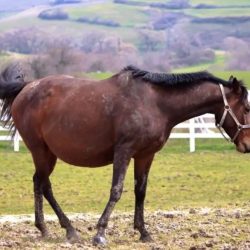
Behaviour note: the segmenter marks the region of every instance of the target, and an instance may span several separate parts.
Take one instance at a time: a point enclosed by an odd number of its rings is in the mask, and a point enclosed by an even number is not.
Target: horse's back
[[[24,141],[31,151],[36,146],[42,144],[46,144],[55,155],[67,162],[76,165],[86,165],[95,166],[104,165],[112,162],[117,127],[116,124],[119,123],[125,113],[122,109],[128,109],[129,101],[125,98],[121,98],[121,89],[117,83],[114,83],[112,78],[104,81],[97,81],[85,80],[60,76],[55,76],[37,80],[28,84],[16,98],[12,106],[12,115],[16,126]]]

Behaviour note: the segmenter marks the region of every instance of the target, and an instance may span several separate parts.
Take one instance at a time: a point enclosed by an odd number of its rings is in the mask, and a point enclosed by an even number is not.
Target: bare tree
[[[158,32],[151,30],[139,30],[139,38],[141,42],[140,49],[143,51],[147,51],[147,52],[160,50],[161,47],[163,47],[164,41],[164,33],[158,31]]]
[[[11,31],[4,33],[0,36],[0,49],[2,50],[21,53],[25,54],[40,53],[44,51],[52,42],[48,35],[44,32],[36,28],[26,28],[24,29],[20,29]]]
[[[27,63],[27,67],[30,75],[34,78],[40,78],[48,75],[55,74],[72,74],[77,73],[82,70],[84,61],[84,54],[79,51],[77,51],[66,45],[61,44],[54,47],[49,47],[46,54],[33,56]]]
[[[227,51],[227,59],[228,57],[227,63],[227,67],[228,69],[239,70],[250,70],[249,57],[250,59],[250,43],[234,37],[229,37],[224,40],[225,47]]]
[[[81,39],[80,49],[87,53],[93,52],[96,48],[100,48],[101,46],[102,41],[105,36],[104,32],[89,32],[84,35],[82,41]]]

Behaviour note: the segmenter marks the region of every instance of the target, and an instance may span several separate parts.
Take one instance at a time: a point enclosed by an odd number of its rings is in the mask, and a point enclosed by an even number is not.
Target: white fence
[[[198,138],[224,138],[217,128],[216,129],[214,115],[210,114],[206,114],[201,116],[193,118],[185,122],[179,124],[175,127],[174,128],[170,136],[170,138],[188,138],[189,140],[189,144],[190,152],[194,152],[195,150],[195,140]],[[185,130],[185,132],[182,131]]]
[[[20,137],[18,133],[15,134],[14,138],[12,138],[8,130],[9,129],[3,128],[1,125],[0,128],[0,141],[11,141],[11,142],[13,145],[14,151],[18,152],[19,151],[20,143],[21,138]]]

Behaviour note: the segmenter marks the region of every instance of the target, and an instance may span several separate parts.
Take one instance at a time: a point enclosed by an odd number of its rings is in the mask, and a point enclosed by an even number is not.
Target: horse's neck
[[[164,99],[165,107],[164,111],[165,111],[168,118],[172,122],[174,126],[179,123],[194,117],[207,113],[211,113],[216,114],[217,106],[223,102],[222,94],[221,94],[219,86],[215,84],[205,84],[203,85],[199,85],[187,88],[183,91],[179,88],[173,89],[173,91],[166,92],[166,95]]]

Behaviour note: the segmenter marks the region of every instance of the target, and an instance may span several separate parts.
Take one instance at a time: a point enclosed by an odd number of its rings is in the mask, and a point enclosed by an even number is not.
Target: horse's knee
[[[123,185],[118,185],[114,187],[112,187],[111,192],[111,201],[115,202],[120,201],[118,200],[122,197],[121,196],[123,189]]]

